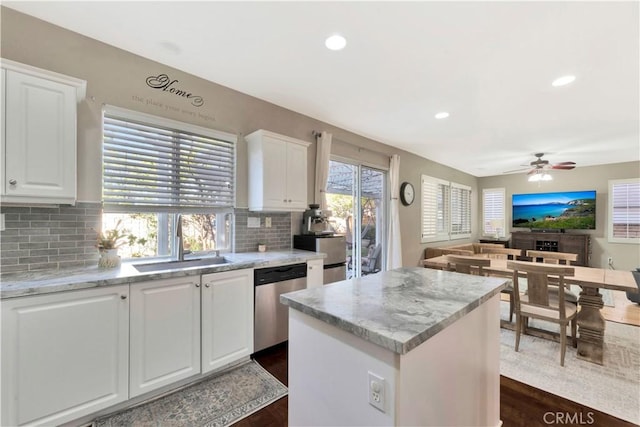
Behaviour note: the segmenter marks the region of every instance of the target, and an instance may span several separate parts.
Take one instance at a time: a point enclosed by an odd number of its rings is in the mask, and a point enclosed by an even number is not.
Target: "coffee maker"
[[[326,213],[320,209],[318,204],[310,204],[308,209],[303,212],[303,220],[302,234],[307,235],[332,235],[334,232],[328,220]]]

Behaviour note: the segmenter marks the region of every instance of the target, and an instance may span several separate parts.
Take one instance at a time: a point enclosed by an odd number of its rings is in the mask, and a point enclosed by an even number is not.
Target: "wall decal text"
[[[195,95],[185,90],[176,87],[179,82],[177,79],[172,80],[167,74],[160,74],[156,76],[150,76],[146,79],[146,83],[149,87],[171,93],[188,99],[193,106],[199,107],[204,104],[204,100],[201,96]]]

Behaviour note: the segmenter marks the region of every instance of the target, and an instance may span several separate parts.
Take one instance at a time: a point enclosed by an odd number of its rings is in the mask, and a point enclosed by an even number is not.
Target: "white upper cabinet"
[[[76,199],[76,154],[77,104],[85,97],[86,85],[85,81],[6,60],[2,60],[2,88],[3,122],[1,154],[3,170],[0,174],[0,194],[2,202],[17,203],[49,203],[74,204]]]
[[[249,190],[248,194],[249,202],[249,209],[253,211],[289,212],[296,211],[304,211],[307,207],[307,148],[310,143],[264,130],[258,130],[245,137],[248,144]]]

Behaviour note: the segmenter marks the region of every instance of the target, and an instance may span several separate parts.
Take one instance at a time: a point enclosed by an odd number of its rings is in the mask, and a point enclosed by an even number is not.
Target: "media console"
[[[574,253],[578,255],[577,260],[574,265],[584,266],[588,266],[589,262],[589,252],[590,236],[587,234],[581,234],[545,232],[539,232],[534,231],[530,232],[512,232],[511,241],[511,248],[522,249],[524,254],[528,250],[536,250],[556,252]]]

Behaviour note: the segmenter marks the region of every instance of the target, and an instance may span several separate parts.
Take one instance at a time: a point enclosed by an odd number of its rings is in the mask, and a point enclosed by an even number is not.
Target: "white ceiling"
[[[532,161],[534,152],[544,152],[549,162],[573,161],[583,166],[640,160],[639,111],[640,16],[638,2],[180,2],[19,2],[3,1],[3,5],[74,31],[375,140],[401,148],[476,176],[498,175]],[[336,32],[346,36],[347,47],[337,53],[324,48],[324,38]],[[552,79],[573,73],[577,80],[568,86],[552,88]],[[436,121],[434,113],[448,110],[450,118]]]

